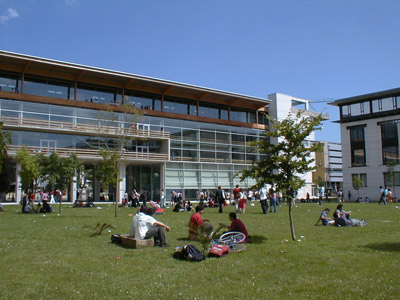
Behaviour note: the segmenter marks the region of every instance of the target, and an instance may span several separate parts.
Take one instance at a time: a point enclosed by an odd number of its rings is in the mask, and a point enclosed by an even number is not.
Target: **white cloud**
[[[18,12],[14,9],[9,7],[5,15],[1,15],[0,18],[0,22],[1,24],[5,24],[7,22],[11,19],[16,18],[19,16]]]

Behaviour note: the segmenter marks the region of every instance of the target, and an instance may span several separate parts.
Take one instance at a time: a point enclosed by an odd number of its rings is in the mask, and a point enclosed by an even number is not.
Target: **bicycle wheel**
[[[242,251],[246,249],[246,245],[242,243],[238,243],[240,244],[234,244],[230,247],[231,251],[231,253],[241,252]]]
[[[243,242],[246,238],[245,234],[244,234],[240,232],[232,231],[233,232],[228,232],[223,234],[219,239],[220,242],[222,243],[229,244],[233,243],[234,244]]]

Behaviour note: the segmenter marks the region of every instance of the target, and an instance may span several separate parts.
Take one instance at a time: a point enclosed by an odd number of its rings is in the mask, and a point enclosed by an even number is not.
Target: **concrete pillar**
[[[122,199],[123,200],[126,188],[126,165],[125,163],[121,163],[119,164],[118,175],[118,179],[121,179],[117,182],[116,197],[116,201],[119,201],[117,202],[122,203]]]
[[[16,195],[15,199],[16,203],[20,203],[18,202],[22,201],[22,192],[21,183],[21,179],[19,175],[21,168],[19,164],[17,164],[16,167],[16,176],[15,180],[16,184],[15,185],[15,193]]]

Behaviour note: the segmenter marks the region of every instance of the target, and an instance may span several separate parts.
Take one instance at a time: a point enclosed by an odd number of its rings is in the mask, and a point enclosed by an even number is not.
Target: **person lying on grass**
[[[350,217],[351,213],[351,211],[345,211],[342,204],[339,204],[336,209],[334,215],[335,221],[335,225],[338,226],[350,227],[351,226],[365,226],[369,223],[366,220],[362,219],[363,220],[354,219]]]
[[[322,221],[322,225],[326,226],[329,225],[334,225],[335,223],[335,221],[328,217],[330,210],[331,209],[327,208],[322,211],[320,216],[315,225],[318,225],[319,221]]]
[[[229,212],[229,220],[231,221],[231,225],[229,226],[222,223],[220,223],[218,224],[222,227],[226,227],[228,230],[228,232],[233,231],[235,231],[243,233],[246,237],[246,241],[248,237],[248,233],[246,227],[243,222],[239,219],[237,219],[237,215],[235,212],[231,212],[230,214]]]

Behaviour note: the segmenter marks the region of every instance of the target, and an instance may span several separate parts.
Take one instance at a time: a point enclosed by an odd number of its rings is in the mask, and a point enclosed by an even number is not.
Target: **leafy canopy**
[[[271,130],[265,132],[266,138],[258,141],[250,142],[250,146],[254,147],[259,153],[264,154],[266,158],[256,163],[249,169],[243,170],[240,179],[243,180],[248,177],[255,179],[256,183],[255,187],[259,188],[265,184],[273,185],[278,192],[282,192],[284,198],[289,191],[295,191],[302,187],[305,183],[300,176],[316,168],[312,164],[314,160],[312,153],[320,149],[319,143],[310,143],[307,139],[312,132],[321,129],[321,123],[322,119],[321,115],[314,117],[305,117],[300,112],[293,116],[290,113],[286,119],[279,121],[267,116],[270,121],[271,126]]]
[[[6,159],[8,147],[7,145],[11,143],[11,136],[9,132],[5,131],[3,131],[3,124],[4,123],[0,122],[0,172],[1,174],[3,163],[3,161]]]

